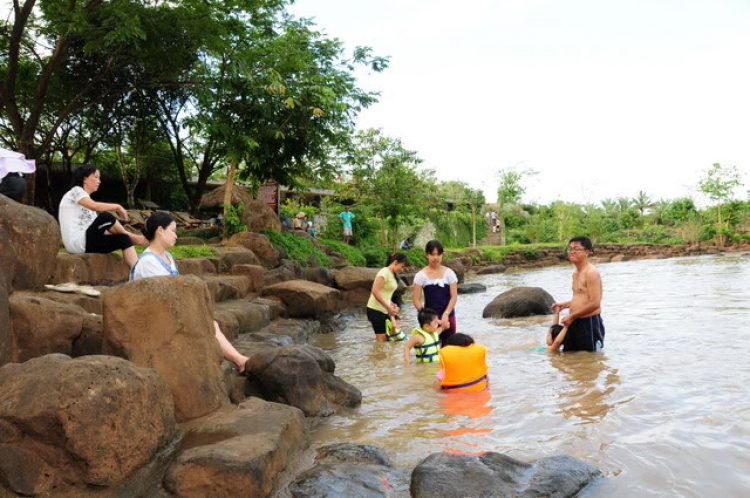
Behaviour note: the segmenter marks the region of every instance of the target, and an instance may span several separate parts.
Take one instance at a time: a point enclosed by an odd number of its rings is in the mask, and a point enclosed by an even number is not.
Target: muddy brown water
[[[572,266],[559,266],[522,273],[483,276],[469,279],[489,286],[486,293],[460,296],[457,309],[459,330],[488,346],[491,383],[488,393],[440,393],[431,389],[436,366],[403,365],[401,346],[375,343],[365,315],[358,316],[344,332],[318,337],[312,344],[327,350],[336,361],[336,374],[363,390],[363,405],[328,419],[313,433],[313,446],[346,441],[383,447],[398,467],[413,467],[432,452],[449,451],[471,454],[495,450],[526,461],[559,454],[569,454],[599,466],[606,476],[581,494],[586,498],[708,497],[745,498],[750,496],[750,261],[736,254],[688,258],[598,264],[604,283],[603,317],[607,331],[604,352],[551,355],[534,349],[542,344],[550,317],[504,320],[481,319],[483,307],[498,293],[516,286],[541,286],[559,300],[569,300]],[[415,308],[405,307],[405,329],[415,326]]]

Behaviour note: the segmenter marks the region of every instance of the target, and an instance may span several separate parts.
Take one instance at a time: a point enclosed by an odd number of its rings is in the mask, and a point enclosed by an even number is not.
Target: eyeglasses
[[[568,252],[579,252],[586,251],[586,249],[582,247],[569,247],[568,250]]]

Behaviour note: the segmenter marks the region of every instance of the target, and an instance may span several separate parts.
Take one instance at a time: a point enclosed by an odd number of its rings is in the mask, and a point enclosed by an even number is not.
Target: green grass
[[[320,266],[330,267],[330,260],[326,254],[320,249],[314,245],[306,238],[289,233],[281,233],[270,230],[263,231],[269,238],[273,245],[281,248],[285,253],[287,259],[296,261],[303,266],[311,266],[308,257],[311,253],[316,258]]]
[[[326,246],[343,255],[349,265],[362,267],[367,266],[367,260],[362,252],[357,248],[348,244],[346,244],[340,241],[328,239],[319,239],[319,243]]]
[[[541,243],[539,244],[514,244],[503,246],[489,245],[491,246],[479,246],[475,249],[481,250],[484,254],[486,259],[493,262],[501,263],[507,255],[513,252],[522,252],[527,260],[534,260],[539,258],[540,254],[540,249],[544,248],[555,247],[559,248],[561,252],[565,250],[565,245],[561,243]],[[472,248],[466,248],[454,248],[448,249],[452,252],[465,252]]]
[[[202,257],[207,258],[217,256],[210,247],[206,245],[200,246],[174,246],[168,252],[176,259],[198,258]],[[136,245],[135,247],[138,255],[142,254],[146,247]]]

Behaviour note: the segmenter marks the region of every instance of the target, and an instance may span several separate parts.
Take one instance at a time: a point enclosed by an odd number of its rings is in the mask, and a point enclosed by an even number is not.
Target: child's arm
[[[412,335],[404,347],[404,360],[406,364],[411,363],[411,358],[410,351],[414,346],[423,344],[424,340],[423,335],[419,334],[417,335]]]
[[[557,325],[559,324],[560,310],[557,310],[553,315],[553,325]]]
[[[546,345],[548,346],[552,346],[553,342],[552,335],[552,328],[550,327],[547,332],[546,339]]]
[[[557,352],[561,346],[567,333],[568,329],[568,327],[564,327],[560,332],[555,340],[552,344],[552,345],[548,347],[548,350]]]

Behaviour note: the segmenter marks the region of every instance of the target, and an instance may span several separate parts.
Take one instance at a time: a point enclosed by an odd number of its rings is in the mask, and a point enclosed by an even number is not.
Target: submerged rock
[[[91,356],[74,360],[66,356],[54,354],[34,359],[22,364],[9,364],[0,369],[0,482],[5,482],[16,493],[27,495],[47,493],[58,485],[79,483],[103,487],[119,485],[141,467],[148,464],[160,450],[169,445],[177,436],[172,397],[162,377],[152,369],[140,368],[120,358],[101,356]],[[44,393],[40,396],[40,386],[44,386]]]
[[[245,497],[264,498],[270,495],[280,473],[306,443],[304,417],[301,411],[295,408],[252,398],[241,403],[238,407],[219,411],[191,423],[186,427],[187,433],[182,444],[182,451],[167,472],[164,482],[165,488],[181,498],[230,498]]]
[[[340,443],[318,449],[315,467],[299,476],[289,487],[289,491],[293,498],[390,498],[399,482],[398,473],[391,468],[391,463],[382,450],[372,446],[347,443]]]
[[[436,453],[429,456],[413,470],[411,484],[411,497],[418,498],[570,498],[576,496],[581,490],[602,474],[598,469],[587,463],[569,456],[558,456],[536,460],[531,463],[526,463],[498,453],[490,452],[479,456],[465,456],[449,453]]]
[[[487,288],[485,285],[477,283],[469,283],[467,284],[462,284],[458,286],[458,294],[470,294],[486,292]]]
[[[499,295],[484,308],[483,313],[483,318],[493,317],[494,318],[506,318],[521,317],[539,315],[547,315],[553,313],[551,307],[554,302],[554,298],[543,289],[536,287],[517,287],[504,292]]]
[[[267,400],[291,405],[301,409],[308,416],[330,416],[342,407],[354,407],[360,404],[362,396],[360,390],[334,375],[335,363],[325,352],[317,348],[305,345],[279,347],[266,343],[256,343],[250,344],[239,342],[236,345],[238,350],[249,357],[246,367],[248,377],[249,391]]]
[[[492,274],[505,273],[507,267],[500,265],[490,265],[492,266],[487,266],[479,269],[475,272],[479,275],[485,275]]]

